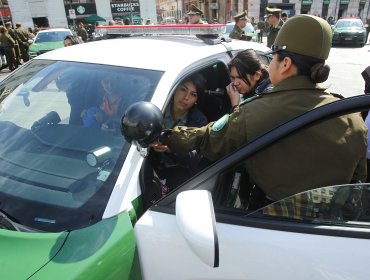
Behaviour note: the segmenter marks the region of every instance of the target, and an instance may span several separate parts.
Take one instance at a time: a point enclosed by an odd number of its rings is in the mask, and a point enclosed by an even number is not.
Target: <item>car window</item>
[[[230,23],[226,25],[226,29],[225,33],[228,34],[233,30],[235,24],[234,23]]]
[[[67,35],[71,35],[71,33],[67,31],[51,31],[49,32],[42,32],[37,34],[35,41],[35,43],[56,42],[63,41],[64,39]]]
[[[22,224],[39,230],[58,231],[76,228],[99,221],[130,146],[121,135],[119,128],[121,115],[130,104],[142,100],[149,101],[163,73],[156,71],[101,65],[67,62],[60,62],[41,60],[31,60],[20,73],[15,73],[0,84],[0,127],[1,131],[0,156],[0,192],[1,210],[7,213]]]
[[[346,226],[355,227],[363,227],[370,228],[370,184],[354,184],[350,185],[332,186],[316,189],[295,195],[269,205],[251,214],[251,216],[281,219],[287,221],[303,222],[308,224]]]
[[[336,25],[335,27],[338,28],[355,27],[362,27],[362,22],[359,20],[339,20]]]
[[[252,24],[248,23],[247,23],[246,27],[244,29],[246,33],[254,33],[254,28]]]

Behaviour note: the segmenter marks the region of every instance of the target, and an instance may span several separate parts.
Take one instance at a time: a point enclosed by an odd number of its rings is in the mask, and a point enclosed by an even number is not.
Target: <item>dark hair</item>
[[[325,64],[325,60],[311,57],[290,52],[286,51],[279,51],[277,54],[277,60],[280,62],[286,57],[290,58],[295,66],[297,67],[298,71],[298,75],[305,75],[309,77],[315,83],[321,83],[327,80],[330,70],[330,65]]]
[[[199,73],[197,73],[188,77],[180,83],[183,84],[187,82],[190,82],[194,84],[197,92],[197,103],[201,108],[204,104],[205,95],[204,93],[206,86],[206,81],[204,77],[204,76]]]
[[[260,79],[257,83],[255,87],[263,80],[269,77],[269,75],[267,70],[267,66],[262,63],[259,56],[254,49],[246,49],[245,50],[239,51],[231,60],[228,65],[229,70],[230,72],[232,67],[235,67],[241,79],[250,86],[251,83],[246,75],[254,75],[257,71],[261,71],[262,75]]]
[[[73,46],[74,45],[84,43],[82,39],[78,36],[74,35],[67,35],[64,39],[64,41],[68,39],[71,40]]]

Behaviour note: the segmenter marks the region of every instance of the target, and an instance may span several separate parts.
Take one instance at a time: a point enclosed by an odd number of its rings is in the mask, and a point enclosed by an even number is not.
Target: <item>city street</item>
[[[340,94],[347,97],[363,94],[364,86],[364,82],[361,73],[369,64],[370,50],[370,45],[368,44],[361,48],[341,47],[332,47],[327,63],[331,68],[329,79],[322,85],[328,86],[330,91]],[[0,81],[2,81],[10,72],[7,68],[0,71]],[[266,37],[264,37],[264,44],[266,41]]]

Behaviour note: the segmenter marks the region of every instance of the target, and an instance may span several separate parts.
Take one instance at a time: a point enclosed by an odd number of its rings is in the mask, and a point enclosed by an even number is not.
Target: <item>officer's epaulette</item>
[[[249,97],[245,99],[241,102],[239,106],[242,106],[255,100],[260,98],[264,96],[264,94],[260,94],[262,95],[255,95],[251,97]]]

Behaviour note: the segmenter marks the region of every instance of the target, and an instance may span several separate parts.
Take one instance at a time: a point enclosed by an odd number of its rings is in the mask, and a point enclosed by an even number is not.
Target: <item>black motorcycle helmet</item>
[[[136,141],[141,147],[145,148],[159,137],[163,127],[163,116],[161,110],[153,104],[149,102],[144,101],[140,101],[133,104],[129,106],[123,115],[121,119],[121,133],[130,144],[132,141]]]

